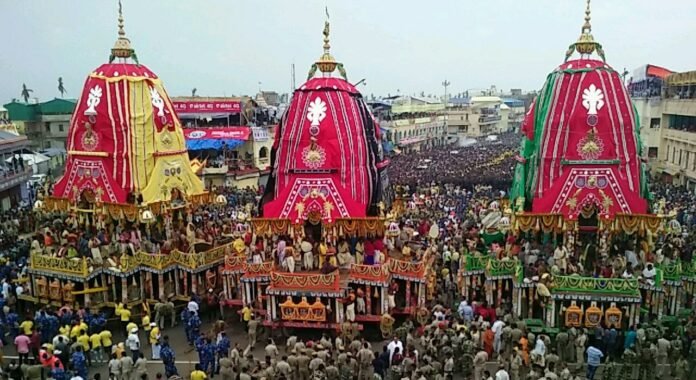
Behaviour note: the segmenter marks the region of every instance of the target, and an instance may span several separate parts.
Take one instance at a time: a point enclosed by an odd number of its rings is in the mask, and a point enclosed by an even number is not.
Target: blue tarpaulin
[[[394,147],[392,142],[387,140],[383,140],[382,142],[383,150],[384,153],[388,153],[392,152]]]
[[[235,139],[196,139],[192,140],[186,140],[187,150],[203,150],[212,149],[217,150],[222,149],[224,145],[229,149],[233,149],[243,144],[244,142],[243,140]]]

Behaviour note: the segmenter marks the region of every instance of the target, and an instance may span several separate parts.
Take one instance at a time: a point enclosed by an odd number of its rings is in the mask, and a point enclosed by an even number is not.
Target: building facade
[[[3,105],[7,111],[9,119],[17,126],[17,129],[24,132],[29,140],[29,147],[36,150],[53,149],[65,149],[65,141],[68,137],[68,128],[70,125],[70,119],[75,108],[76,101],[73,99],[56,99],[41,103],[24,103],[16,101]]]
[[[448,105],[447,112],[447,133],[449,142],[459,141],[460,143],[468,139],[503,133],[513,130],[521,122],[518,115],[519,111],[519,104],[513,104],[515,108],[509,106],[498,97],[492,96],[480,96],[482,97],[462,98],[451,99]],[[511,124],[511,116],[514,117]],[[521,114],[523,117],[524,113],[522,110]]]
[[[445,104],[432,99],[426,99],[408,96],[395,98],[391,103],[388,111],[374,113],[379,121],[380,127],[386,135],[382,138],[401,151],[410,152],[428,149],[446,144],[446,125]]]
[[[29,142],[26,136],[18,135],[3,131],[0,131],[0,210],[5,211],[14,207],[24,198],[26,198],[26,184],[34,172],[29,162],[25,163],[22,157],[22,153],[28,148]]]
[[[638,112],[641,128],[641,138],[646,150],[652,173],[663,181],[685,186],[696,192],[696,70],[692,72],[665,74],[663,80],[656,80],[652,79],[647,87],[638,80],[634,80],[630,86],[632,99]]]
[[[61,99],[57,98],[46,102],[26,103],[16,101],[3,105],[7,111],[9,120],[16,125],[17,129],[24,132],[30,143],[31,148],[36,150],[53,149],[65,149],[70,122],[76,103],[74,99]]]

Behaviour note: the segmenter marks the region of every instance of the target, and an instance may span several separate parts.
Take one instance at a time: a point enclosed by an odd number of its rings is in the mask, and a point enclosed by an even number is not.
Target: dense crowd
[[[2,215],[2,280],[0,337],[3,345],[14,345],[20,359],[2,365],[7,379],[67,379],[73,376],[88,379],[91,366],[106,364],[112,380],[147,379],[148,359],[162,360],[161,377],[169,378],[185,375],[197,380],[219,375],[223,380],[280,379],[428,379],[472,378],[476,380],[561,379],[593,378],[601,365],[602,378],[667,378],[688,379],[696,377],[696,319],[692,314],[669,326],[648,318],[624,330],[600,327],[593,329],[572,328],[553,334],[535,332],[513,311],[510,297],[492,306],[485,298],[485,284],[478,284],[463,297],[457,284],[457,273],[466,256],[489,256],[523,263],[525,281],[543,282],[546,274],[582,275],[600,277],[635,277],[650,282],[652,266],[678,259],[690,263],[695,245],[696,211],[692,193],[683,188],[658,184],[651,187],[657,204],[664,198],[664,214],[672,213],[681,226],[648,242],[614,239],[605,257],[582,243],[573,251],[539,235],[513,236],[493,227],[505,217],[502,212],[513,166],[514,140],[504,135],[496,142],[486,142],[455,152],[428,151],[394,157],[390,177],[406,201],[406,210],[397,222],[400,234],[382,239],[345,239],[333,244],[308,238],[295,243],[288,236],[277,236],[267,241],[255,236],[242,236],[234,231],[240,213],[252,216],[258,193],[251,190],[216,189],[227,197],[227,205],[204,205],[192,211],[191,220],[183,220],[168,231],[129,224],[80,228],[86,223],[69,214],[33,213],[26,209],[14,209]],[[25,271],[29,252],[72,258],[87,257],[94,266],[142,250],[154,252],[189,248],[200,240],[214,245],[225,235],[241,241],[249,262],[274,260],[283,271],[317,270],[326,273],[348,268],[353,262],[377,266],[391,257],[416,260],[433,256],[437,277],[425,321],[410,317],[396,324],[386,343],[340,335],[311,340],[293,336],[263,339],[261,316],[252,304],[244,305],[239,316],[249,338],[245,341],[226,336],[225,322],[238,323],[220,307],[222,294],[193,295],[177,317],[173,303],[163,300],[139,319],[127,305],[119,304],[111,311],[48,306],[38,310],[18,301],[26,285],[17,281]],[[170,344],[168,334],[181,327],[199,359],[194,372],[179,373],[175,355],[185,350]],[[367,311],[359,293],[343,303],[348,321]],[[389,289],[388,310],[403,306],[404,300],[393,299],[397,289]],[[204,314],[213,324],[211,329],[203,329]],[[264,342],[262,355],[255,352],[260,340]],[[15,244],[25,236],[32,243]],[[534,304],[541,310],[541,300]],[[382,319],[394,318],[386,313]]]
[[[519,147],[519,136],[510,133],[501,135],[494,141],[480,141],[471,146],[459,148],[439,149],[429,150],[394,156],[388,172],[391,183],[405,186],[416,187],[428,185],[432,183],[458,185],[470,189],[477,185],[487,185],[502,189],[508,189],[511,183],[515,163],[514,156]]]

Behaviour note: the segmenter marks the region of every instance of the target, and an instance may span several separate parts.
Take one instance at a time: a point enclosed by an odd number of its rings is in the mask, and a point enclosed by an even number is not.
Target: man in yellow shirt
[[[195,370],[191,372],[190,379],[193,380],[203,380],[207,379],[207,375],[205,372],[201,370],[201,365],[199,364],[195,364]]]
[[[133,322],[129,322],[126,326],[126,328],[129,333],[134,329],[138,329],[138,328],[137,324]]]
[[[130,321],[131,315],[131,311],[126,307],[125,307],[120,310],[119,316],[120,314],[120,320],[122,325],[125,330],[125,334],[128,335],[129,331],[127,327]]]
[[[95,362],[103,362],[103,355],[101,337],[99,333],[93,333],[89,338],[91,345],[91,354]]]
[[[80,332],[77,338],[76,339],[77,343],[81,345],[86,359],[87,359],[88,366],[91,366],[91,359],[90,340],[89,336],[86,332],[85,330],[80,330]]]
[[[149,333],[149,342],[151,346],[152,354],[152,360],[160,360],[160,348],[159,343],[160,333],[160,329],[155,322],[151,322],[151,329]]]
[[[32,331],[34,324],[34,323],[31,319],[27,319],[20,324],[19,327],[23,332],[25,335],[30,336],[32,335]]]
[[[70,332],[70,336],[71,340],[75,340],[80,336],[80,332],[83,330],[81,326],[79,324],[75,323],[71,328]]]
[[[112,353],[112,333],[108,330],[105,329],[99,333],[99,336],[101,340],[101,345],[103,349],[105,359],[111,357]]]

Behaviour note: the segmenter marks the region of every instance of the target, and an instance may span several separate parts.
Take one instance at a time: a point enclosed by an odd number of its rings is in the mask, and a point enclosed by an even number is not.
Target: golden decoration
[[[330,202],[329,201],[325,201],[323,205],[324,211],[327,216],[330,216],[333,209],[334,209],[334,205]]]

